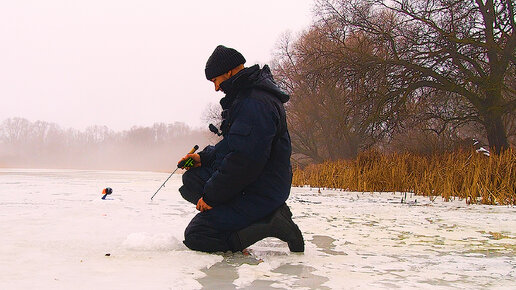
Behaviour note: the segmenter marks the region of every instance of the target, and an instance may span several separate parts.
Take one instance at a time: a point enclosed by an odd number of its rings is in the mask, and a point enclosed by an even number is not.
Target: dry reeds
[[[313,187],[336,188],[352,191],[373,192],[382,191],[413,192],[418,195],[431,196],[441,196],[447,200],[453,197],[465,199],[467,203],[474,203],[508,205],[516,205],[516,155],[514,150],[510,149],[498,155],[493,154],[489,157],[475,152],[456,152],[430,156],[418,156],[408,153],[387,155],[372,151],[361,153],[355,160],[347,161],[334,161],[309,166],[304,169],[298,169],[294,171],[293,186],[309,185]]]

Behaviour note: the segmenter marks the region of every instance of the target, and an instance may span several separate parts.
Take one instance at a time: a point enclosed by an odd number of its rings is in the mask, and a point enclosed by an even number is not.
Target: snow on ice
[[[149,198],[167,177],[166,173],[61,170],[0,169],[0,289],[189,289],[282,288],[286,289],[423,288],[439,289],[456,288],[516,288],[516,208],[500,206],[466,205],[464,201],[446,202],[408,195],[405,203],[400,202],[405,193],[355,193],[294,187],[288,202],[305,237],[306,249],[304,254],[290,253],[286,244],[271,237],[250,247],[251,256],[230,253],[208,254],[191,251],[182,244],[184,228],[196,213],[195,207],[182,200],[178,192],[181,180],[180,175],[175,175],[151,202]],[[104,187],[113,187],[113,194],[101,201]]]

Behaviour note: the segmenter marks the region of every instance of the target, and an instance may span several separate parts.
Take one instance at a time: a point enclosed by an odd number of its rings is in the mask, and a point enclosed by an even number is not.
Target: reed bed
[[[446,200],[453,198],[463,199],[468,203],[479,203],[493,205],[516,205],[516,155],[514,149],[510,149],[498,155],[493,154],[489,157],[475,152],[464,151],[428,156],[419,156],[407,153],[399,154],[382,154],[376,151],[370,151],[362,153],[354,160],[331,161],[320,164],[310,165],[303,169],[295,169],[293,179],[293,186],[300,186],[308,185],[313,187],[341,189],[349,191],[370,192],[410,192],[432,198],[441,196]]]

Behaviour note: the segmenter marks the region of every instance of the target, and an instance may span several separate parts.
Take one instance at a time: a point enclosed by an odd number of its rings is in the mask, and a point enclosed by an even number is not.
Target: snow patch
[[[139,233],[133,233],[128,235],[126,239],[123,243],[123,247],[129,250],[142,251],[166,251],[179,250],[184,249],[183,244],[176,238],[169,234],[162,233],[153,235],[145,232]]]
[[[238,268],[238,272],[239,278],[234,281],[233,284],[240,288],[250,286],[250,284],[256,280],[275,281],[288,279],[288,276],[280,273],[271,272],[279,266],[279,262],[271,261],[273,262],[262,263],[255,265],[250,265],[246,264],[242,265]]]

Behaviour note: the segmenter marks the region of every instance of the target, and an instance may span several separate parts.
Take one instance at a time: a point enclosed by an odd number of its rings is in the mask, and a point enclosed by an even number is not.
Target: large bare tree
[[[514,83],[516,62],[515,51],[516,44],[515,25],[515,4],[512,0],[317,0],[316,11],[321,23],[329,29],[328,36],[336,42],[341,42],[344,54],[349,61],[355,54],[355,62],[343,61],[341,70],[344,77],[365,70],[382,70],[386,72],[386,86],[381,86],[378,95],[394,104],[402,104],[409,99],[431,96],[439,99],[439,103],[449,102],[460,105],[461,111],[447,110],[446,121],[474,122],[481,124],[485,131],[490,146],[497,152],[509,147],[505,120],[516,110],[516,94]],[[344,39],[362,37],[372,40],[369,54],[348,45]],[[422,90],[432,90],[432,93],[421,94]]]
[[[385,73],[382,69],[357,72],[353,75],[344,73],[345,63],[356,63],[352,55],[344,53],[344,47],[350,47],[365,54],[371,54],[369,40],[363,37],[349,38],[342,43],[327,36],[333,31],[326,26],[315,24],[294,41],[288,36],[283,38],[273,64],[274,72],[279,85],[291,95],[291,99],[286,108],[295,159],[303,163],[305,156],[309,161],[320,162],[330,159],[348,159],[356,157],[359,151],[369,148],[380,140],[394,128],[394,124],[400,120],[393,112],[399,113],[403,108],[396,108],[387,100],[382,101],[374,97],[385,82]]]

